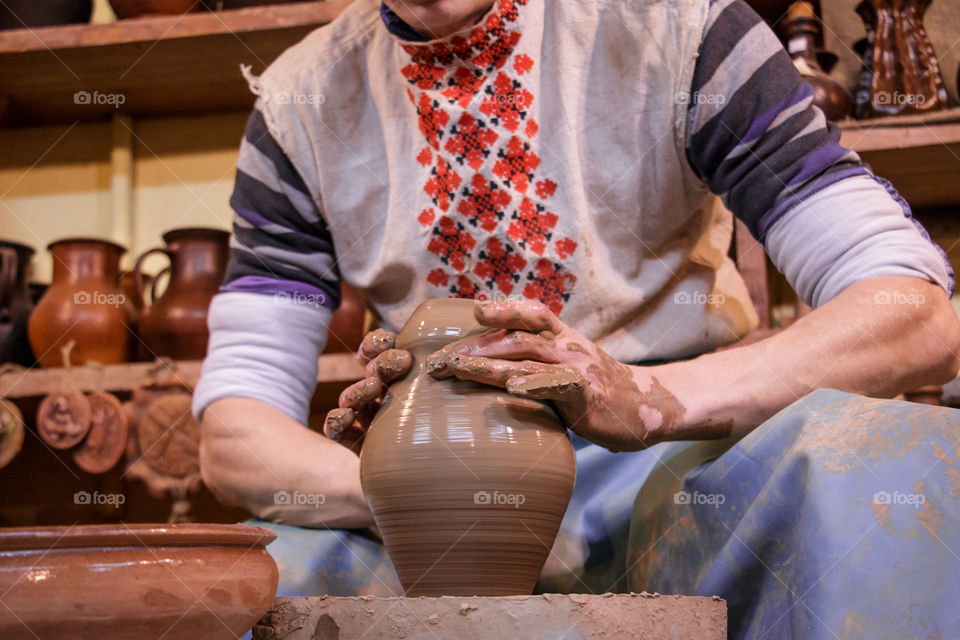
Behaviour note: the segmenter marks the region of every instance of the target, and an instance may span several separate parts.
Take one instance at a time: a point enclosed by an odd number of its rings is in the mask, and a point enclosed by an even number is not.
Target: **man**
[[[395,331],[423,299],[447,296],[493,299],[476,314],[492,331],[434,355],[432,372],[497,385],[514,394],[549,399],[576,436],[578,484],[540,588],[585,591],[622,589],[718,594],[729,600],[731,637],[869,637],[960,625],[948,595],[960,576],[951,566],[959,552],[952,455],[960,429],[955,413],[869,399],[949,379],[957,373],[960,327],[950,306],[953,272],[894,190],[842,147],[773,34],[741,0],[554,0],[356,0],[339,19],[286,52],[252,86],[260,96],[241,147],[236,187],[233,256],[226,284],[210,309],[211,344],[194,405],[203,422],[202,467],[205,481],[222,499],[245,506],[264,519],[330,532],[276,526],[282,537],[272,548],[284,574],[281,592],[388,593],[399,588],[381,545],[354,530],[373,524],[360,489],[356,449],[387,384],[411,365],[386,331],[368,336],[361,350],[370,376],[345,391],[325,430],[345,446],[303,428],[340,278],[359,288],[387,331]],[[712,352],[748,333],[757,318],[727,253],[732,225],[728,209],[745,222],[814,312],[777,336],[750,346]],[[324,494],[323,504],[276,504],[276,491]],[[911,496],[924,507],[912,513],[882,494]],[[557,368],[567,384],[545,386],[543,373]],[[491,375],[469,374],[481,357]]]

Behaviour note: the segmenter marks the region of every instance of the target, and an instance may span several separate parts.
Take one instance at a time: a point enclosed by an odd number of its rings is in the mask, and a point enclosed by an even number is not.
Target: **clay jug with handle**
[[[30,319],[28,329],[30,343],[41,366],[56,367],[64,365],[60,348],[73,339],[74,346],[70,353],[70,363],[77,365],[92,361],[108,364],[128,361],[132,351],[135,316],[132,306],[118,285],[120,259],[126,249],[105,239],[72,238],[54,242],[48,248],[53,257],[53,282],[40,299]]]
[[[551,408],[541,402],[515,398],[502,390],[468,381],[434,379],[426,373],[426,356],[449,343],[484,331],[474,318],[475,301],[462,299],[436,299],[421,304],[398,335],[397,347],[412,352],[413,365],[407,376],[392,385],[389,394],[366,435],[361,455],[361,478],[363,489],[407,596],[485,596],[530,595],[547,558],[573,490],[575,475],[574,452],[566,431]]]
[[[28,275],[30,262],[34,252],[33,248],[17,243],[0,240],[0,363],[10,362],[30,367],[34,362],[27,335],[27,325],[33,306],[28,285]]]
[[[142,310],[139,325],[139,335],[145,346],[145,358],[167,357],[183,360],[201,359],[205,356],[208,342],[207,313],[211,300],[218,291],[224,279],[229,258],[229,233],[223,230],[208,228],[181,228],[162,234],[166,247],[150,249],[139,257],[134,267],[135,286]],[[142,268],[146,257],[158,253],[167,256],[170,262],[169,280],[165,291],[149,305],[144,298],[146,284]]]

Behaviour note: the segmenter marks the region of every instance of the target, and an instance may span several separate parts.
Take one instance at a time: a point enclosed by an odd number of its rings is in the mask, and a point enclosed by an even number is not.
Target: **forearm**
[[[261,401],[243,398],[226,398],[213,403],[203,413],[200,459],[204,483],[224,502],[241,506],[267,520],[308,527],[354,528],[370,526],[373,522],[360,486],[358,457],[347,449],[301,425],[281,411]],[[278,504],[277,492],[286,492],[291,497],[290,504]]]
[[[653,375],[676,399],[683,410],[680,418],[655,434],[655,440],[741,437],[782,409],[817,388],[833,388],[875,397],[889,397],[921,385],[945,382],[956,375],[959,365],[960,326],[944,291],[937,285],[911,277],[877,277],[858,282],[784,331],[758,343],[702,356],[695,360],[650,368],[634,368],[634,377],[641,385]]]

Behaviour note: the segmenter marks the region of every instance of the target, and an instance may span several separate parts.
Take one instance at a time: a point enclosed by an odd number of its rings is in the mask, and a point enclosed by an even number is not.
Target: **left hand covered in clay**
[[[516,397],[551,401],[566,426],[582,436],[613,451],[638,450],[659,442],[683,416],[684,408],[673,394],[661,385],[656,377],[646,372],[655,370],[619,363],[537,301],[523,300],[478,304],[475,313],[478,322],[490,329],[482,334],[458,341],[431,355],[428,361],[428,371],[438,379],[454,377],[500,387]]]

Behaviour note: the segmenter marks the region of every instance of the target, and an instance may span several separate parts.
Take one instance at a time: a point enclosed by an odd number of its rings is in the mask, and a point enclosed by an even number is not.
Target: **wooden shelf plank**
[[[74,25],[14,30],[0,32],[0,104],[5,105],[0,120],[7,126],[53,124],[105,119],[118,110],[114,103],[83,104],[74,99],[78,92],[104,96],[123,96],[119,109],[134,117],[153,117],[247,110],[255,101],[239,71],[240,64],[250,64],[258,74],[283,51],[317,27],[332,21],[349,2],[341,0],[265,6],[214,13],[206,12],[126,20],[104,25]]]
[[[85,366],[74,368],[72,374],[75,387],[84,392],[103,390],[117,392],[130,391],[153,379],[158,370],[165,369],[155,363],[145,362],[95,366]],[[17,368],[3,371],[0,375],[0,397],[21,398],[42,396],[61,388],[67,376],[66,370],[61,368],[37,368],[28,370]],[[363,369],[353,354],[323,354],[319,360],[318,383],[341,383],[357,381],[363,377]],[[180,361],[175,363],[175,372],[170,378],[192,387],[200,377],[201,361]]]
[[[842,131],[841,144],[858,152],[877,174],[890,180],[914,208],[960,205],[960,109],[952,109],[926,115],[844,122],[840,124]]]

